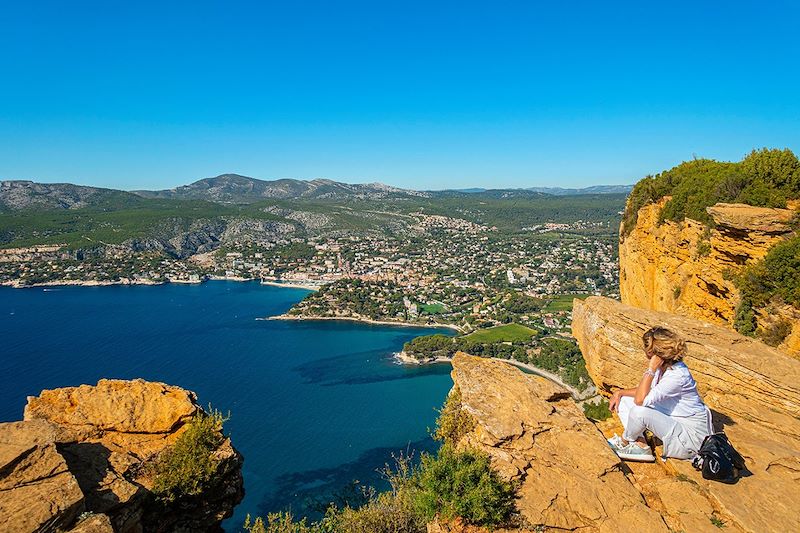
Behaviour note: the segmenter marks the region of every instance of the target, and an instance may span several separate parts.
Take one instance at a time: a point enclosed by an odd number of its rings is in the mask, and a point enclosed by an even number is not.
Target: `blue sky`
[[[310,2],[301,0],[277,2],[74,2],[3,2],[0,13],[0,178],[72,182],[122,188],[166,188],[229,171],[266,179],[323,177],[352,182],[377,181],[412,188],[579,186],[606,183],[630,183],[697,155],[735,161],[755,146],[788,147],[800,152],[800,9],[797,2],[582,2]]]

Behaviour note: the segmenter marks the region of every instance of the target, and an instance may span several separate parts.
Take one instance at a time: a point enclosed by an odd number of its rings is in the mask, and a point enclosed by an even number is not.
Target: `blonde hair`
[[[656,355],[665,361],[668,366],[681,361],[686,354],[686,343],[680,336],[668,329],[661,327],[654,327],[644,333],[642,337],[644,346],[644,350],[649,357]]]

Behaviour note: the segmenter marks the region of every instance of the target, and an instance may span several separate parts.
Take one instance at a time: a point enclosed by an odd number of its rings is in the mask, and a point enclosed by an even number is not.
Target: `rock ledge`
[[[243,496],[242,457],[226,438],[214,453],[219,460],[216,478],[206,493],[167,504],[159,503],[151,493],[152,481],[147,474],[149,464],[181,435],[194,414],[200,410],[194,393],[169,385],[138,380],[128,381],[103,379],[95,386],[84,385],[43,391],[38,397],[29,397],[22,422],[0,423],[0,530],[9,532],[62,531],[137,533],[145,531],[205,531],[218,528],[219,522],[230,515]]]

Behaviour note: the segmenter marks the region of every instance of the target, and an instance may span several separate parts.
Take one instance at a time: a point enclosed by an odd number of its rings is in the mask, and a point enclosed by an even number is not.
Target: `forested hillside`
[[[711,219],[705,208],[721,202],[738,203],[764,207],[786,207],[786,200],[800,198],[800,161],[790,149],[764,149],[754,150],[739,162],[721,162],[710,159],[697,159],[686,162],[654,176],[648,176],[637,183],[631,193],[624,216],[624,234],[629,233],[635,224],[639,209],[666,196],[673,197],[666,204],[661,213],[662,220],[682,221],[685,217],[710,224]]]

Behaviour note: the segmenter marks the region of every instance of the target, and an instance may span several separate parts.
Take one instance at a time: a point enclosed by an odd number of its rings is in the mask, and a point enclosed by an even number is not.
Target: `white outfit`
[[[665,372],[657,369],[650,392],[644,399],[642,406],[636,406],[632,397],[621,397],[618,409],[618,414],[625,429],[623,436],[625,440],[634,441],[643,436],[644,429],[648,429],[664,443],[663,456],[681,459],[687,459],[696,455],[705,437],[713,432],[710,412],[698,394],[695,381],[684,363],[678,362],[669,367]]]

